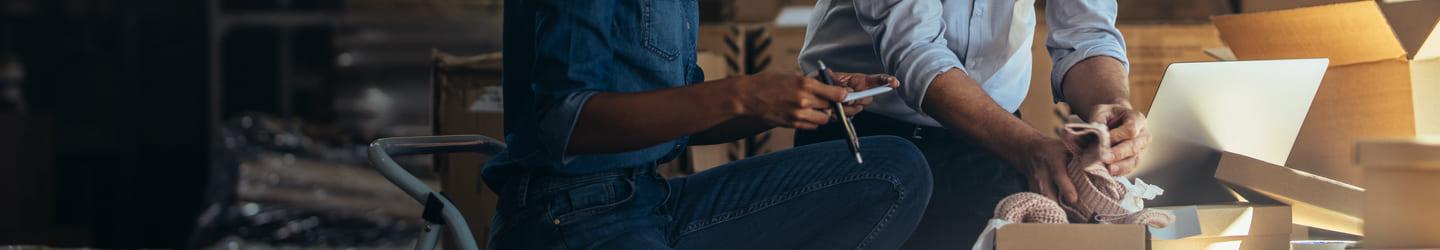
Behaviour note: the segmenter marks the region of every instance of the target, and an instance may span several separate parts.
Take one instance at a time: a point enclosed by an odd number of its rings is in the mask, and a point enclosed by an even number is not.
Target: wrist
[[[747,107],[744,93],[746,93],[746,84],[752,80],[752,76],[744,75],[710,82],[714,88],[702,91],[701,96],[717,99],[710,103],[716,103],[716,107],[720,114],[729,117],[743,116],[749,112]]]

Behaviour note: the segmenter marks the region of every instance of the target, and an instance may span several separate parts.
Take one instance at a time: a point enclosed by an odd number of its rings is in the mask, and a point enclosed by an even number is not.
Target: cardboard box
[[[1339,3],[1358,1],[1356,0],[1240,0],[1240,11],[1246,13],[1278,10],[1316,6]]]
[[[1440,189],[1440,140],[1376,140],[1358,142],[1356,154],[1357,162],[1364,167],[1367,187],[1364,200],[1365,230],[1366,236],[1360,244],[1367,248],[1440,248],[1440,217],[1433,216],[1440,206],[1440,198],[1435,192]]]
[[[1196,206],[1201,233],[1194,237],[1219,237],[1257,235],[1284,235],[1288,238],[1293,226],[1291,208],[1285,205],[1261,204],[1220,204],[1200,205]],[[1284,243],[1288,244],[1288,240]]]
[[[705,72],[705,80],[716,80],[731,76],[743,75],[743,64],[745,56],[744,49],[746,45],[742,31],[742,26],[731,24],[702,24],[698,30],[697,41],[697,63]]]
[[[1200,222],[1196,206],[1180,206],[1178,207],[1156,208],[1172,212],[1177,220],[1169,226],[1161,229],[1152,228],[1139,224],[1045,224],[1025,223],[1004,225],[995,231],[994,247],[998,250],[1021,249],[1107,249],[1149,249],[1150,239],[1173,240],[1189,238],[1200,234]]]
[[[746,50],[746,68],[744,72],[751,74],[765,72],[802,74],[798,61],[799,54],[804,45],[806,26],[767,24],[749,26],[745,32],[747,45]]]
[[[1277,165],[1234,153],[1223,153],[1214,176],[1236,188],[1262,195],[1266,198],[1289,205],[1292,207],[1293,223],[1347,234],[1364,235],[1361,228],[1361,202],[1365,189],[1339,182],[1332,179]]]
[[[1289,249],[1290,245],[1289,235],[1272,235],[1258,235],[1236,236],[1212,237],[1199,238],[1168,241],[1156,241],[1152,242],[1152,249],[1157,250],[1182,250],[1207,249],[1261,250]]]
[[[713,22],[723,22],[727,21],[740,22],[760,22],[772,20],[776,16],[784,2],[780,0],[699,0],[700,17],[702,21]]]
[[[432,70],[433,112],[434,135],[452,135],[471,134],[480,135],[504,141],[504,124],[501,76],[501,56],[497,53],[466,57],[456,56],[437,51],[432,51],[434,66]],[[471,153],[434,155],[436,170],[441,176],[441,189],[463,213],[478,243],[483,247],[490,232],[491,219],[495,213],[498,196],[485,185],[479,172],[491,156]]]
[[[1207,249],[1213,247],[1228,249],[1284,249],[1288,247],[1292,228],[1290,207],[1281,205],[1231,204],[1223,205],[1197,205],[1200,234],[1195,236],[1172,240],[1151,240],[1152,249]]]
[[[1331,63],[1286,166],[1350,184],[1359,184],[1361,169],[1355,167],[1349,158],[1356,140],[1366,138],[1409,137],[1416,134],[1417,103],[1427,103],[1431,100],[1413,101],[1417,90],[1433,90],[1436,79],[1425,79],[1427,73],[1411,74],[1418,63],[1413,63],[1375,2],[1361,1],[1315,7],[1213,17],[1223,39],[1239,60],[1330,57]],[[1418,110],[1436,109],[1440,107],[1419,106]],[[1435,24],[1435,19],[1415,21]]]
[[[1149,21],[1200,21],[1207,20],[1210,16],[1233,13],[1231,6],[1231,1],[1225,0],[1171,0],[1165,1],[1143,0],[1119,0],[1117,21],[1122,22]]]
[[[1136,250],[1147,249],[1148,238],[1146,232],[1146,226],[1135,224],[1013,224],[1002,227],[996,231],[995,250],[1055,249],[1069,249],[1080,250],[1084,249],[1129,250]]]
[[[1380,7],[1391,27],[1409,56],[1411,69],[1411,78],[1414,97],[1416,128],[1417,135],[1440,134],[1440,1],[1432,0],[1420,1],[1382,1]]]

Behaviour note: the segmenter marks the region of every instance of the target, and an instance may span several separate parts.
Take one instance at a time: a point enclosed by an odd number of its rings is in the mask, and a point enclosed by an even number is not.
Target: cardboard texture
[[[459,57],[435,51],[431,53],[435,63],[432,73],[434,135],[477,134],[504,141],[503,110],[500,97],[501,57],[498,53],[467,57]],[[435,155],[436,170],[441,176],[441,189],[462,211],[478,243],[483,246],[490,232],[491,221],[499,197],[485,186],[479,172],[491,156],[471,153]]]
[[[1284,235],[1289,236],[1293,227],[1290,207],[1283,205],[1257,204],[1215,204],[1197,206],[1201,234],[1191,238],[1239,236],[1254,235]],[[1288,239],[1284,243],[1288,244]]]
[[[1227,14],[1232,13],[1231,1],[1227,0],[1171,0],[1165,1],[1143,0],[1119,0],[1117,21],[1121,22],[1142,21],[1203,21],[1214,15]]]
[[[1218,179],[1235,187],[1263,195],[1267,198],[1290,205],[1292,209],[1293,223],[1327,230],[1356,235],[1363,235],[1361,227],[1361,203],[1365,190],[1360,188],[1320,176],[1276,165],[1241,155],[1227,152],[1221,154],[1221,158],[1214,176]]]
[[[1063,249],[1086,250],[1092,249],[1097,250],[1137,250],[1146,249],[1148,240],[1146,234],[1146,226],[1137,224],[1012,224],[1000,228],[996,232],[995,249],[1000,250]]]
[[[1366,236],[1360,244],[1367,248],[1436,248],[1440,246],[1440,217],[1432,216],[1440,205],[1440,196],[1435,195],[1435,190],[1440,190],[1440,141],[1402,140],[1379,140],[1358,142],[1356,154],[1357,162],[1365,168],[1367,189],[1364,200]]]
[[[1316,6],[1322,5],[1358,1],[1356,0],[1240,0],[1240,11],[1245,12],[1258,12]]]
[[[751,74],[765,72],[802,74],[798,61],[798,56],[804,44],[806,27],[802,26],[765,24],[748,26],[745,32],[746,38],[746,73]]]
[[[1271,234],[1266,235],[1229,236],[1221,237],[1195,238],[1167,241],[1158,241],[1152,242],[1152,249],[1157,250],[1183,250],[1206,249],[1261,250],[1289,249],[1290,243],[1288,234]]]
[[[1286,166],[1353,184],[1358,183],[1361,174],[1349,158],[1356,140],[1364,138],[1389,137],[1406,137],[1415,135],[1415,117],[1410,67],[1404,48],[1394,35],[1375,2],[1363,1],[1306,8],[1213,17],[1213,22],[1219,30],[1221,37],[1240,60],[1327,57],[1332,62],[1289,157]]]
[[[1169,240],[1151,239],[1152,249],[1205,249],[1210,246],[1225,247],[1235,245],[1242,249],[1284,249],[1289,243],[1292,228],[1290,207],[1281,205],[1232,204],[1196,206],[1201,234],[1185,238]],[[1155,209],[1167,209],[1170,207],[1158,207]]]
[[[1416,131],[1418,135],[1433,134],[1440,134],[1440,1],[1432,0],[1420,1],[1382,1],[1380,7],[1411,60],[1411,77],[1415,106]]]
[[[787,1],[778,0],[698,0],[701,21],[724,21],[747,22],[754,22],[767,21],[773,19],[781,7]]]

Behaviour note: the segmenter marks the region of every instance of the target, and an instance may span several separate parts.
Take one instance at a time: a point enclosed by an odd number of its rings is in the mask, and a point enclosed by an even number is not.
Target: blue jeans
[[[656,174],[653,167],[637,167],[580,176],[516,174],[505,183],[491,183],[501,196],[490,240],[491,249],[897,249],[910,236],[925,210],[931,191],[931,176],[924,158],[914,145],[903,139],[891,136],[861,138],[865,164],[857,165],[844,141],[834,141],[805,146],[735,162],[688,177],[665,179]]]
[[[1002,159],[966,135],[950,133],[946,128],[920,127],[879,115],[865,112],[852,119],[859,135],[891,135],[904,136],[920,148],[931,168],[934,180],[933,195],[922,221],[902,249],[909,250],[932,249],[969,249],[994,213],[996,205],[1006,196],[1027,190],[1028,185],[1024,176]],[[800,131],[796,136],[796,146],[845,137],[843,127],[827,124],[814,131]]]

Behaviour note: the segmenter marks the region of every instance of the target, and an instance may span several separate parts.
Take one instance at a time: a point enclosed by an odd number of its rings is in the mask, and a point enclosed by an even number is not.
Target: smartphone
[[[893,90],[893,88],[886,86],[881,86],[868,89],[861,91],[849,93],[843,102],[849,102],[868,97],[870,97],[889,92]]]

